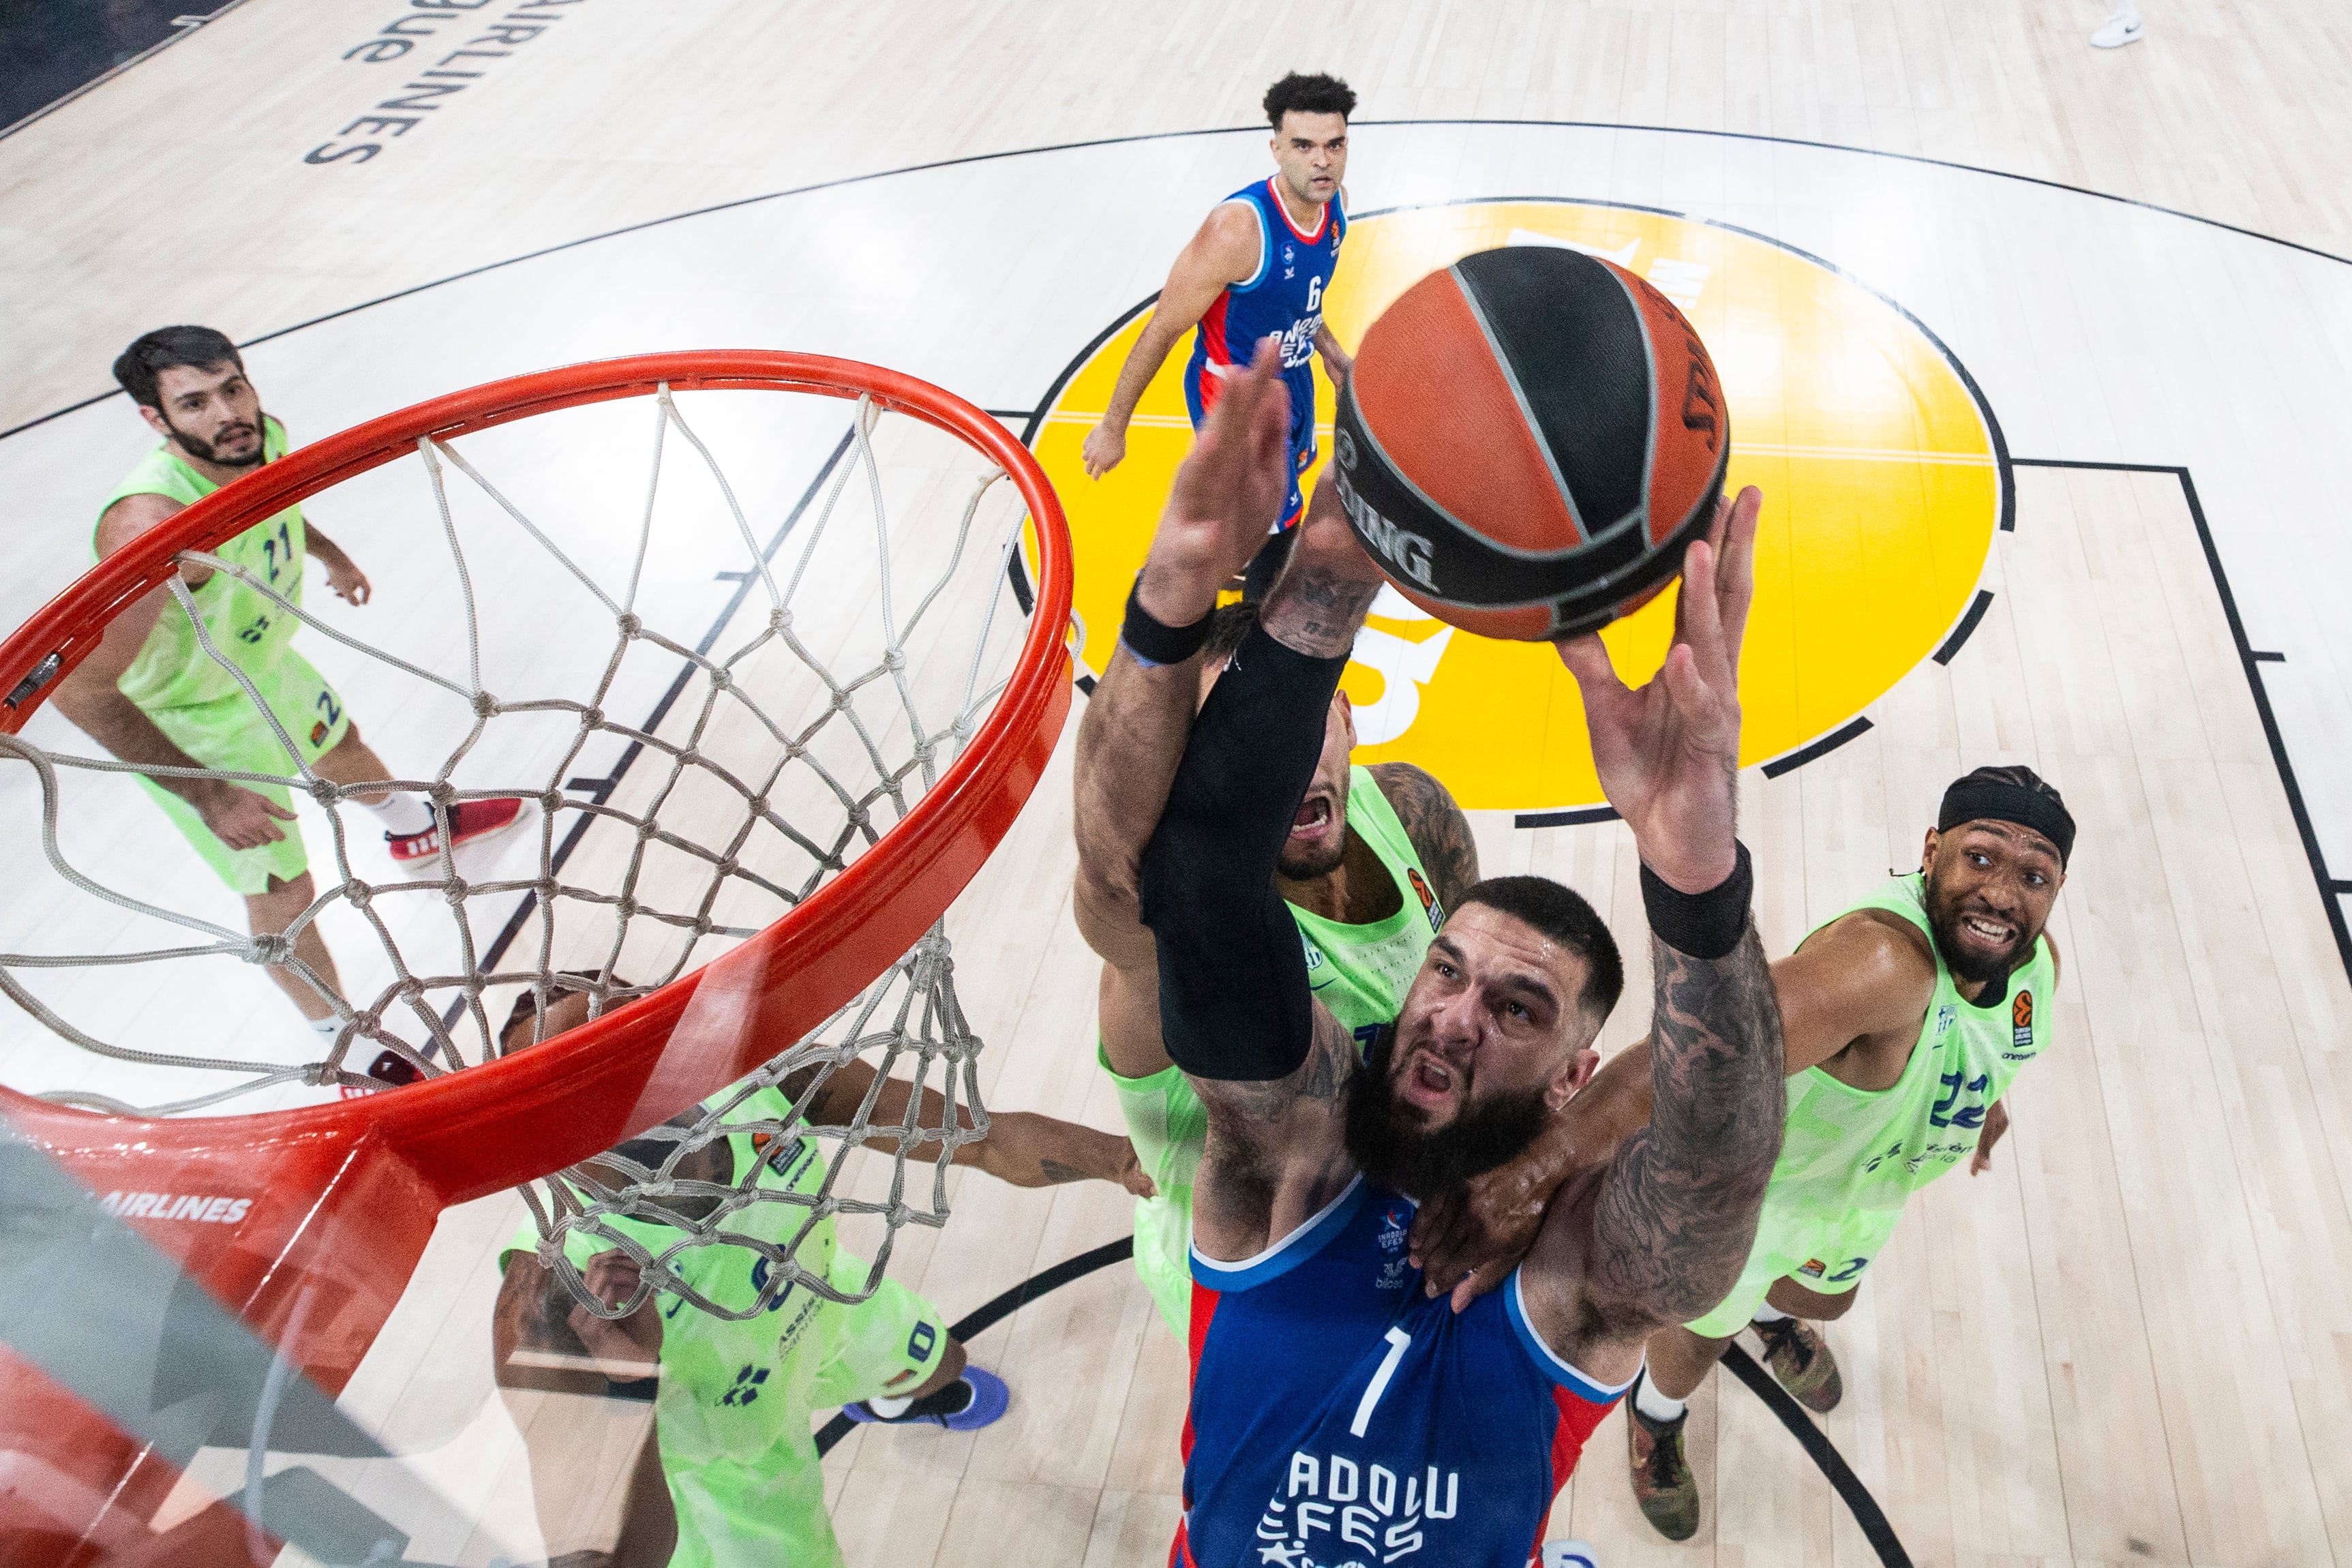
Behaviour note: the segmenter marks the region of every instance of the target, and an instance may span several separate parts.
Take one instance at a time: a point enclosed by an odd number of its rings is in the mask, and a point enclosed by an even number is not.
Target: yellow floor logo
[[[1757,484],[1765,495],[1756,596],[1742,672],[1745,763],[1781,756],[1843,726],[1933,651],[1971,600],[1999,518],[2000,479],[1987,420],[1957,368],[1919,327],[1876,295],[1814,261],[1754,237],[1668,216],[1595,205],[1520,201],[1475,203],[1383,213],[1351,224],[1325,305],[1327,322],[1350,348],[1386,305],[1423,275],[1473,251],[1506,245],[1565,245],[1603,256],[1647,278],[1685,311],[1708,343],[1728,399],[1733,446],[1727,485]],[[1356,705],[1360,763],[1406,760],[1430,769],[1470,808],[1550,811],[1601,804],[1576,688],[1548,647],[1486,640],[1437,622],[1390,590],[1377,601],[1343,684]],[[1034,449],[1067,510],[1076,546],[1076,603],[1085,628],[1082,661],[1098,672],[1115,646],[1123,605],[1176,467],[1192,443],[1180,378],[1190,339],[1174,353],[1139,405],[1123,465],[1098,482],[1086,478],[1079,454],[1146,316],[1112,333],[1066,380],[1038,431]],[[1621,674],[1638,681],[1663,661],[1675,611],[1672,590],[1604,634]],[[1318,410],[1327,458],[1333,395],[1318,365]]]

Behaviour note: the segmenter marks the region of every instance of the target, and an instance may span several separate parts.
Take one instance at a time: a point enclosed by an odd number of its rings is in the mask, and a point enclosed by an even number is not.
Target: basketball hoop
[[[155,1109],[205,1110],[254,1090],[371,1085],[362,1064],[381,1051],[422,1080],[333,1102],[235,1115],[134,1114],[120,1095],[0,1092],[0,1120],[69,1172],[331,1396],[341,1388],[404,1289],[441,1208],[559,1173],[652,1128],[680,1146],[746,1130],[738,1095],[680,1128],[661,1126],[733,1084],[767,1085],[865,1053],[908,1062],[950,1101],[935,1163],[986,1128],[940,920],[1006,832],[1045,769],[1069,706],[1070,544],[1057,500],[1029,452],[989,415],[933,385],[864,363],[787,353],[730,351],[652,354],[524,375],[417,405],[292,452],[192,505],[100,564],[0,645],[0,759],[37,775],[49,867],[82,893],[196,932],[196,944],[98,960],[289,963],[289,946],[152,906],[78,871],[58,837],[61,780],[136,771],[94,752],[72,757],[22,739],[24,724],[126,607],[194,564],[235,571],[213,552],[284,509],[402,460],[416,470],[415,545],[450,554],[466,596],[467,648],[442,665],[375,648],[278,598],[314,630],[470,708],[472,727],[434,778],[392,781],[436,805],[505,790],[538,805],[539,865],[531,874],[467,879],[449,850],[395,887],[356,875],[342,818],[356,790],[289,765],[282,781],[328,809],[338,882],[311,910],[355,909],[383,936],[392,975],[367,996],[335,995],[336,1038],[316,1062],[214,1059],[107,1040],[42,1000],[26,976],[92,955],[0,953],[0,986],[60,1038],[112,1062],[223,1070],[235,1083]],[[651,427],[653,478],[614,506],[635,514],[625,584],[607,581],[475,450],[486,432],[549,416],[613,420],[570,412],[634,399]],[[593,692],[513,696],[485,684],[481,562],[468,560],[452,497],[541,548],[568,592],[592,596],[617,644]],[[789,520],[764,549],[706,434],[719,392],[796,394],[850,402],[849,428]],[[751,616],[723,648],[660,627],[640,601],[667,452],[715,499],[703,508],[741,547],[730,580]],[[670,1191],[668,1164],[628,1167],[616,1186],[610,1160],[539,1190],[543,1258],[561,1268],[561,1237]],[[512,716],[571,730],[551,769],[524,779],[459,780],[486,727]],[[485,997],[504,986],[542,1010],[569,988],[591,992],[591,1021],[530,1047],[502,1051]],[[436,971],[407,964],[384,908],[394,892],[445,900],[459,958]],[[643,725],[604,706],[633,650],[672,659],[679,670],[670,699]],[[887,1202],[860,1204],[824,1184],[809,1214],[875,1213],[888,1228],[944,1218],[943,1187],[910,1205],[903,1170],[908,1140]],[[598,887],[555,855],[567,832],[591,861],[602,834],[620,877]],[[664,900],[646,868],[666,855],[703,879],[694,897]],[[611,740],[632,747],[604,779],[572,778],[584,746]],[[1019,552],[1036,574],[1035,608],[1021,631],[1005,566]],[[869,614],[841,574],[859,528],[875,581]],[[675,820],[694,791],[732,805],[706,837]],[[498,941],[475,931],[468,909],[498,898],[518,909]],[[169,1207],[141,1208],[121,1194],[198,1196],[211,1224]],[[797,1129],[768,1118],[757,1129],[857,1142],[877,1128]],[[922,478],[893,482],[877,448],[894,441]],[[894,550],[922,555],[913,585],[892,582]],[[736,754],[766,747],[774,765],[760,774]],[[678,1288],[650,1256],[648,1287]]]

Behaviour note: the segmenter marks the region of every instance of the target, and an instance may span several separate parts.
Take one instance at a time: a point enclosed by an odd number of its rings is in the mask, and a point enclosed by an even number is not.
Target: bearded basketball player
[[[1791,1079],[1786,1131],[1752,1252],[1732,1293],[1706,1315],[1654,1336],[1628,1426],[1633,1486],[1644,1515],[1668,1539],[1688,1540],[1700,1524],[1700,1493],[1683,1446],[1686,1398],[1743,1327],[1757,1333],[1777,1379],[1805,1405],[1825,1413],[1839,1403],[1843,1383],[1827,1343],[1804,1321],[1837,1320],[1852,1309],[1864,1271],[1887,1243],[1909,1195],[1964,1160],[1980,1174],[2010,1122],[2004,1094],[2017,1073],[2047,1048],[2059,973],[2059,954],[2044,928],[2063,883],[2076,830],[2060,795],[2029,768],[1981,767],[1949,785],[1915,873],[1895,878],[1821,927],[1773,968]],[[1639,1045],[1612,1059],[1556,1131],[1528,1152],[1528,1166],[1557,1161],[1549,1174],[1496,1171],[1478,1195],[1505,1209],[1500,1190],[1533,1191],[1594,1159],[1648,1114],[1647,1051]],[[1508,1258],[1526,1243],[1468,1227],[1425,1257],[1433,1289],[1454,1283],[1463,1255]],[[1465,1224],[1459,1202],[1428,1215],[1432,1226]]]
[[[102,642],[59,686],[58,708],[114,757],[138,764],[292,776],[300,771],[289,745],[314,773],[344,785],[396,777],[364,742],[337,691],[290,645],[299,619],[278,601],[300,605],[306,561],[315,554],[333,592],[353,606],[368,604],[372,587],[358,565],[292,506],[215,547],[211,553],[267,581],[277,598],[208,566],[182,566],[195,620],[161,585],[108,623]],[[111,555],[194,501],[286,453],[289,439],[278,419],[266,414],[232,342],[211,328],[174,325],[142,335],[116,361],[112,371],[160,441],[103,500],[92,540],[96,559]],[[255,935],[283,933],[318,897],[286,785],[141,774],[139,781],[208,866],[245,900]],[[438,854],[445,836],[430,805],[416,794],[387,791],[353,797],[383,821],[387,851],[396,862]],[[457,846],[504,829],[520,816],[520,800],[461,801],[447,810],[447,843]],[[326,996],[291,966],[271,963],[267,970],[320,1036],[331,1041],[341,1026]],[[293,956],[329,990],[341,989],[332,960],[314,921],[297,933]],[[247,679],[270,711],[257,711]]]
[[[1412,763],[1350,765],[1356,733],[1348,697],[1334,691],[1317,768],[1276,862],[1275,879],[1304,943],[1311,987],[1318,1001],[1363,1045],[1391,1021],[1434,933],[1463,892],[1478,880],[1478,856],[1466,819],[1441,783]],[[1206,1112],[1184,1075],[1169,1058],[1160,1031],[1156,951],[1129,902],[1103,898],[1080,903],[1080,931],[1101,958],[1099,1061],[1112,1079],[1131,1138],[1157,1192],[1137,1205],[1134,1262],[1174,1333],[1185,1337],[1192,1295],[1188,1257],[1193,1179],[1206,1139]],[[1075,829],[1082,879],[1105,886],[1139,858],[1150,825],[1118,809],[1128,781],[1118,695],[1104,700],[1099,689],[1079,728]],[[1239,603],[1217,609],[1201,664],[1204,692],[1256,622],[1256,606]]]
[[[1601,780],[1641,851],[1656,977],[1655,1116],[1609,1163],[1552,1202],[1537,1247],[1505,1289],[1459,1314],[1423,1295],[1403,1249],[1414,1205],[1519,1152],[1591,1077],[1594,1038],[1622,983],[1608,928],[1580,896],[1542,878],[1497,878],[1465,890],[1369,1058],[1318,997],[1273,875],[1321,753],[1331,695],[1380,580],[1348,531],[1308,523],[1254,628],[1199,703],[1201,647],[1220,586],[1255,546],[1255,519],[1286,479],[1287,402],[1270,348],[1227,388],[1173,489],[1104,683],[1133,742],[1125,806],[1155,822],[1131,879],[1078,889],[1082,900],[1131,892],[1156,942],[1163,1038],[1208,1109],[1208,1142],[1196,1181],[1185,1510],[1171,1561],[1195,1568],[1381,1561],[1524,1568],[1585,1437],[1634,1376],[1649,1333],[1708,1310],[1737,1279],[1780,1140],[1784,1082],[1777,1010],[1748,910],[1752,877],[1734,833],[1738,654],[1748,609],[1758,496],[1750,489],[1687,554],[1668,681],[1625,689],[1593,637],[1561,650],[1582,690]]]
[[[580,1306],[558,1275],[536,1266],[537,1228],[527,1221],[500,1258],[503,1279],[493,1323],[495,1380],[502,1388],[651,1400],[657,1461],[641,1448],[614,1519],[541,1516],[555,1568],[838,1568],[843,1556],[827,1511],[811,1416],[837,1405],[855,1421],[971,1431],[993,1424],[1009,1407],[1006,1384],[971,1363],[937,1307],[892,1277],[854,1305],[789,1287],[764,1311],[738,1322],[700,1310],[681,1298],[649,1299],[624,1318],[604,1318]],[[1126,1139],[1037,1113],[995,1110],[987,1138],[957,1147],[950,1159],[1026,1188],[1097,1178],[1150,1193]],[[758,1186],[817,1198],[829,1173],[821,1139],[741,1134],[713,1141],[681,1158],[674,1178],[729,1186],[756,1164]],[[835,1067],[819,1085],[793,1078],[730,1105],[731,1089],[705,1101],[734,1121],[846,1127],[861,1109],[877,1074],[856,1058]],[[769,1201],[747,1205],[726,1222],[727,1232],[779,1247],[845,1295],[866,1290],[869,1264],[838,1247],[831,1216],[802,1234],[807,1205]],[[528,1421],[525,1442],[541,1498],[577,1496],[579,1474],[605,1436],[601,1426],[572,1417]],[[755,1308],[770,1274],[767,1258],[743,1246],[689,1248],[675,1265],[691,1288],[733,1311]],[[614,1308],[638,1290],[640,1265],[609,1240],[573,1230],[563,1244],[592,1293]],[[540,1014],[530,993],[519,1001],[502,1034],[509,1055],[586,1021],[588,994],[566,989]],[[895,1152],[911,1084],[886,1079],[867,1113],[872,1147]],[[656,1257],[684,1238],[684,1230],[656,1214],[605,1222]],[[678,1145],[646,1137],[615,1151],[646,1169],[659,1169]],[[716,1199],[643,1199],[689,1224],[709,1215]],[[941,1095],[923,1089],[919,1124],[938,1128],[946,1113]],[[602,1178],[625,1185],[629,1172],[615,1166]],[[702,1119],[698,1109],[671,1123],[690,1128]]]
[[[1139,400],[1179,339],[1192,331],[1195,343],[1183,377],[1188,411],[1196,433],[1226,379],[1239,370],[1260,338],[1277,337],[1290,395],[1292,479],[1267,524],[1286,539],[1305,510],[1297,477],[1313,464],[1317,452],[1312,357],[1318,352],[1335,385],[1344,381],[1352,361],[1323,321],[1322,305],[1347,226],[1343,188],[1348,150],[1348,121],[1357,100],[1346,83],[1328,75],[1290,73],[1269,88],[1262,103],[1273,130],[1274,175],[1234,193],[1213,210],[1174,263],[1148,321],[1125,361],[1106,413],[1082,443],[1082,458],[1088,477],[1098,479],[1124,459],[1128,426]],[[1276,545],[1252,571],[1248,597],[1255,599],[1278,568],[1283,546]]]

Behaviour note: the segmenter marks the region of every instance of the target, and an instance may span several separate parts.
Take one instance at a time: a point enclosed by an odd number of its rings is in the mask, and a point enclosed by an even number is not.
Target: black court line
[[[1723,1363],[1781,1420],[1846,1504],[1885,1568],[1912,1568],[1911,1561],[1874,1497],[1805,1410],[1736,1342],[1727,1347]],[[950,1338],[966,1342],[1032,1301],[1062,1286],[1132,1256],[1132,1236],[1112,1241],[1049,1268],[995,1298],[949,1328]],[[821,1458],[850,1434],[857,1424],[838,1414],[818,1432],[814,1444]]]
[[[1619,820],[1619,815],[1612,806],[1601,805],[1556,811],[1521,813],[1515,815],[1514,826],[1520,829],[1583,825]]]
[[[810,483],[762,550],[761,561],[771,561],[849,449],[856,430],[846,428]],[[574,777],[564,782],[564,790],[582,792],[597,805],[606,804],[646,748],[641,741],[631,740],[606,775]],[[758,574],[747,569],[717,573],[717,580],[735,583],[735,589],[697,645],[696,652],[706,656],[748,597]],[[490,972],[521,933],[539,901],[537,891],[526,892],[475,966],[478,972]],[[652,735],[687,689],[698,666],[686,660],[664,695],[635,729]],[[583,811],[550,856],[550,875],[562,868],[598,816]],[[467,1008],[462,995],[444,1009],[444,1028],[454,1028]],[[422,1054],[431,1058],[438,1041],[427,1041]]]
[[[1762,764],[1760,771],[1767,779],[1776,779],[1841,747],[1862,735],[1874,726],[1866,716],[1858,716],[1843,726],[1800,749]]]
[[[1264,133],[1257,126],[1230,126],[1082,140],[961,156],[838,178],[721,202],[585,236],[484,264],[331,310],[247,339],[239,347],[250,347],[350,314],[476,276],[606,239],[742,206],[907,174],[1046,153],[1159,141]],[[1512,118],[1440,117],[1432,119],[1359,120],[1358,126],[1521,126],[1654,133],[1801,147],[1934,166],[2056,190],[2182,219],[2350,266],[2352,258],[2179,209],[2061,182],[1948,160],[1799,138],[1633,123]],[[122,394],[109,389],[0,431],[0,440]]]
[[[2331,875],[2262,676],[2262,664],[2284,661],[2284,654],[2257,652],[2251,645],[2189,469],[2186,466],[2105,461],[2018,458],[2012,460],[2017,467],[2168,475],[2177,480],[2200,543],[2253,700],[2347,977],[2352,977],[2352,931],[2336,894],[2352,889]]]
[[[1937,665],[1948,666],[1970,637],[1993,602],[1994,595],[1990,590],[1979,588],[1975,597],[1952,633],[1931,657]]]
[[[1094,1248],[1045,1270],[987,1302],[948,1328],[950,1339],[967,1342],[1035,1299],[1098,1269],[1132,1258],[1133,1239],[1131,1235]],[[845,1415],[836,1415],[818,1432],[814,1444],[821,1458],[850,1433],[856,1424]]]
[[[1807,1411],[1736,1342],[1727,1346],[1721,1363],[1763,1402],[1790,1432],[1840,1496],[1885,1568],[1911,1568],[1911,1560],[1874,1497]]]

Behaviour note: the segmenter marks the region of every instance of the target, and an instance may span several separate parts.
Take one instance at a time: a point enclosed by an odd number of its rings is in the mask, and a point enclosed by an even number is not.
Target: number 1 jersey
[[[1364,1568],[1402,1563],[1460,1568],[1524,1568],[1536,1555],[1553,1500],[1590,1435],[1626,1387],[1601,1385],[1553,1353],[1532,1331],[1522,1310],[1519,1274],[1457,1316],[1446,1300],[1427,1300],[1405,1251],[1414,1205],[1359,1177],[1324,1210],[1255,1258],[1225,1265],[1192,1252],[1192,1394],[1185,1431],[1185,1510],[1171,1562],[1185,1568]]]

